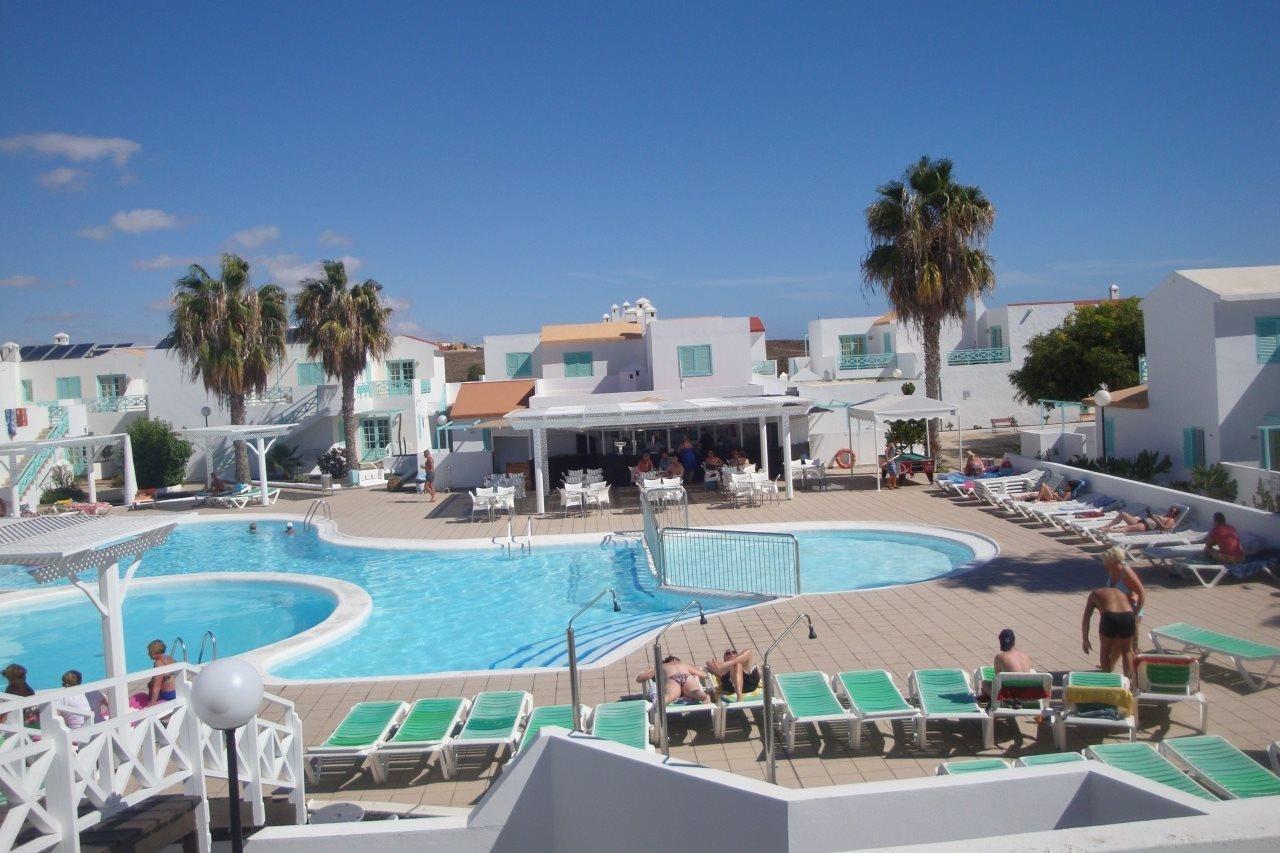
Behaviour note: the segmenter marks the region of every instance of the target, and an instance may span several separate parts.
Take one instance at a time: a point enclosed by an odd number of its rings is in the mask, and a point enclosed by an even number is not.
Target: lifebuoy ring
[[[832,459],[832,464],[843,469],[850,469],[856,461],[856,456],[850,448],[844,448],[836,452]]]

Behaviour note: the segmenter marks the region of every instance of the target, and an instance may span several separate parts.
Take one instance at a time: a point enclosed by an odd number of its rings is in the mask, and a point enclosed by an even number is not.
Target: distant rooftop
[[[1214,293],[1224,300],[1246,299],[1257,297],[1280,297],[1280,265],[1263,266],[1178,270],[1176,274]]]
[[[623,340],[643,337],[645,326],[641,324],[622,321],[553,325],[542,326],[540,337],[543,344],[590,342]]]

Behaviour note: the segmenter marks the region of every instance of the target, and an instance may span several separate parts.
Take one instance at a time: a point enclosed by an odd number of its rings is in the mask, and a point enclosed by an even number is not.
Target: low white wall
[[[1254,506],[1253,501],[1259,481],[1263,484],[1280,500],[1280,472],[1265,471],[1255,465],[1223,462],[1223,466],[1236,481],[1239,488],[1237,499],[1237,503],[1250,507]],[[1280,516],[1276,517],[1280,522]]]
[[[1042,457],[1054,461],[1064,461],[1085,453],[1088,443],[1088,435],[1082,432],[1077,432],[1070,425],[1065,431],[1059,426],[1050,426],[1025,429],[1019,431],[1021,455],[1031,457]]]
[[[1280,544],[1280,515],[1172,489],[1081,469],[1059,463],[1044,461],[1021,455],[1009,455],[1014,469],[1021,472],[1039,468],[1061,473],[1069,478],[1082,478],[1088,480],[1090,492],[1099,492],[1122,499],[1130,505],[1145,505],[1160,511],[1175,503],[1189,506],[1193,513],[1188,526],[1198,529],[1208,529],[1212,524],[1212,513],[1221,511],[1239,532],[1253,534],[1275,545]]]
[[[493,455],[491,451],[478,450],[470,451],[453,451],[437,450],[433,452],[436,473],[434,484],[437,490],[448,489],[469,489],[483,484],[484,476],[493,472]]]

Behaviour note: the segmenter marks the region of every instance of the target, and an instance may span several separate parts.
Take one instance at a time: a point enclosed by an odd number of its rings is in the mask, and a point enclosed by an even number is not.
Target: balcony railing
[[[245,402],[247,406],[283,404],[291,404],[293,400],[292,387],[272,387],[260,393],[246,395]]]
[[[1007,346],[998,348],[989,348],[965,350],[956,350],[947,354],[947,363],[952,366],[981,364],[1002,363],[1010,362],[1010,350]]]
[[[125,395],[114,397],[101,397],[87,401],[88,411],[95,413],[146,411],[148,404],[148,395]]]
[[[419,393],[424,394],[429,394],[431,391],[431,379],[421,379],[419,382]]]
[[[896,353],[873,353],[875,354],[852,355],[841,355],[839,365],[839,370],[881,369],[896,366],[897,358]]]
[[[356,386],[356,397],[383,397],[406,396],[412,395],[414,391],[414,384],[412,380],[383,380],[362,383]]]
[[[1148,381],[1148,365],[1146,356],[1140,356],[1138,359],[1138,375],[1140,384],[1146,384]]]
[[[753,362],[752,371],[756,375],[777,376],[777,359],[770,359]]]

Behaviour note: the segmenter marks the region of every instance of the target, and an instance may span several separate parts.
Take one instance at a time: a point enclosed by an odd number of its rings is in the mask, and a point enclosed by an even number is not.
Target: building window
[[[415,378],[415,362],[412,360],[387,361],[388,381],[395,383],[407,383],[411,384]]]
[[[124,396],[128,381],[124,375],[98,375],[97,379],[98,399],[118,399]]]
[[[1003,329],[999,326],[994,326],[989,329],[990,339],[990,347],[993,349],[999,349],[1003,348]]]
[[[1280,425],[1268,425],[1260,428],[1261,448],[1261,466],[1264,470],[1275,471],[1280,471]]]
[[[1259,364],[1280,363],[1280,317],[1259,317],[1255,319],[1257,360]]]
[[[840,353],[842,358],[867,355],[867,335],[842,335],[839,337],[840,349]]]
[[[29,403],[34,402],[34,397],[32,380],[28,379],[23,379],[21,382],[21,389],[22,401],[25,403]]]
[[[1200,428],[1188,427],[1183,429],[1183,464],[1188,470],[1197,467],[1202,467],[1205,463],[1205,453],[1204,430]]]
[[[883,332],[883,347],[882,349],[884,353],[894,353],[893,344],[893,337],[891,332]]]
[[[532,355],[528,352],[512,352],[506,354],[506,374],[509,379],[526,378],[531,378],[533,374],[532,367]]]
[[[704,377],[713,375],[711,345],[678,346],[678,359],[680,377]]]
[[[322,363],[314,362],[300,362],[297,367],[297,384],[300,386],[315,386],[325,384],[325,375]]]
[[[380,458],[391,441],[390,424],[389,418],[367,418],[360,421],[361,459],[367,459]]]
[[[593,369],[592,352],[587,352],[568,352],[563,355],[564,372],[565,378],[593,377]]]
[[[81,382],[80,377],[56,377],[56,399],[61,400],[77,400],[81,398]]]

